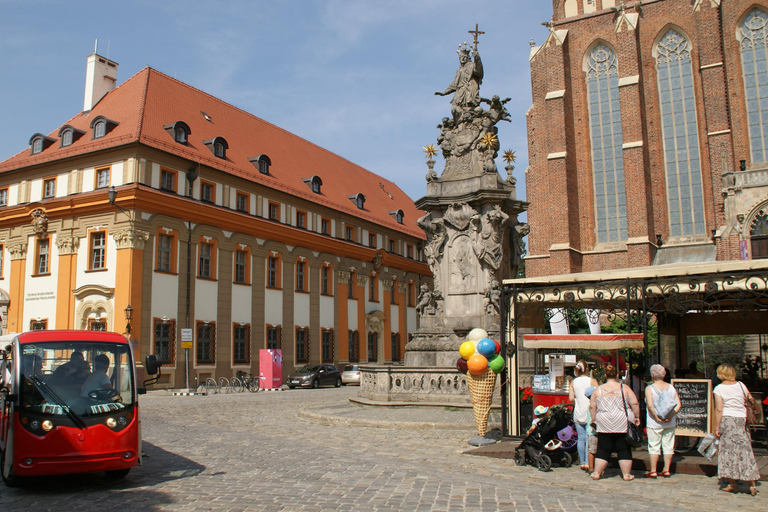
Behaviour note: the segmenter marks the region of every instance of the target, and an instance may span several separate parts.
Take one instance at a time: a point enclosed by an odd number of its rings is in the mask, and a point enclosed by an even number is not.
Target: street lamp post
[[[126,323],[125,331],[129,336],[130,338],[131,330],[131,326],[132,314],[133,310],[130,305],[131,304],[128,304],[124,311],[125,315]]]

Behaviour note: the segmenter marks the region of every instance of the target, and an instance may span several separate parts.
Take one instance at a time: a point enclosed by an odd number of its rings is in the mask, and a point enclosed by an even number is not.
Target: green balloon
[[[497,354],[489,360],[489,366],[492,371],[497,374],[501,372],[505,367],[505,363],[504,358]]]

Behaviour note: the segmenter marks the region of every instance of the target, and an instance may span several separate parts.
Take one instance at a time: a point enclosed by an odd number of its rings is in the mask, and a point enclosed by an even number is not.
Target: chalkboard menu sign
[[[703,437],[710,432],[712,385],[710,380],[702,379],[673,379],[671,382],[680,397],[682,407],[676,417],[677,418],[675,434],[684,436]]]

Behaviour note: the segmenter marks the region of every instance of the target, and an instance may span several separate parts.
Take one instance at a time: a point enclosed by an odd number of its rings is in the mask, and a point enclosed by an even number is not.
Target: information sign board
[[[703,437],[711,431],[712,385],[711,381],[706,379],[672,379],[671,383],[680,397],[682,408],[676,416],[676,426],[675,435],[695,437]]]

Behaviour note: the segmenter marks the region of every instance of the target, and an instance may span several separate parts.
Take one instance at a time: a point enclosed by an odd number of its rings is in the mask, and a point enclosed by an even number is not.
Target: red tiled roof
[[[137,142],[286,193],[419,238],[424,238],[424,234],[416,225],[416,221],[422,214],[407,195],[395,184],[337,155],[197,89],[148,67],[136,74],[107,95],[89,112],[77,115],[64,123],[87,133],[69,147],[60,148],[58,142],[32,157],[27,149],[0,163],[0,173]],[[99,115],[120,123],[103,138],[92,140],[90,124]],[[178,144],[163,127],[178,121],[186,122],[191,131],[187,145]],[[227,160],[217,159],[201,141],[222,137],[228,142]],[[262,175],[247,159],[267,154],[271,160],[270,175]],[[318,175],[322,181],[322,195],[314,194],[302,179]],[[365,210],[359,210],[348,197],[360,193],[366,195]],[[398,224],[389,212],[399,209],[404,212],[404,224]],[[48,136],[58,138],[59,127]],[[211,120],[206,120],[200,111],[209,115]]]

